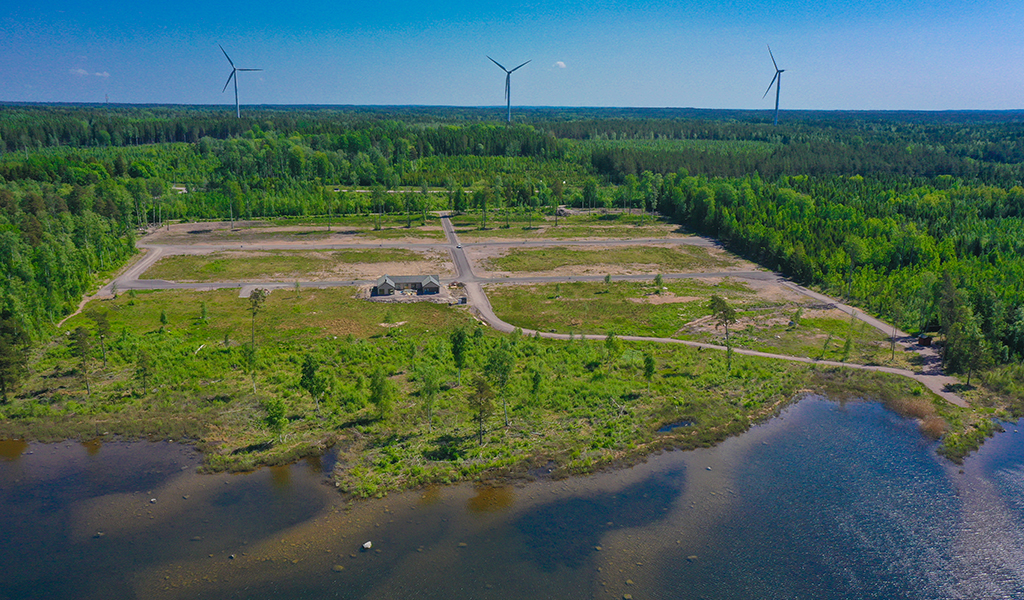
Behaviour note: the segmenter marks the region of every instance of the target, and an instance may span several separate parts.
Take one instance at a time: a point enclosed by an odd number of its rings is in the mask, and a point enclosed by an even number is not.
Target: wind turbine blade
[[[492,58],[488,56],[486,57],[498,66],[504,71],[507,73],[509,72],[505,67],[496,61]]]
[[[233,62],[227,54],[226,52],[221,45],[218,44],[218,45],[229,62],[233,68],[235,67]]]
[[[236,70],[239,71],[261,71],[264,69],[245,68],[240,68]]]
[[[509,73],[513,72],[532,61],[532,59],[525,62],[511,70]]]
[[[776,73],[762,98],[766,97],[772,86],[775,84],[776,80],[779,76],[779,72],[777,71]]]
[[[223,93],[231,82],[233,77],[235,77],[235,70],[233,69],[228,78],[223,89],[222,88],[222,93]]]
[[[772,53],[770,49],[770,46],[768,46],[768,49],[774,66],[777,72],[779,70],[776,62]]]
[[[510,100],[510,73],[506,75],[505,90],[505,98],[507,102]]]

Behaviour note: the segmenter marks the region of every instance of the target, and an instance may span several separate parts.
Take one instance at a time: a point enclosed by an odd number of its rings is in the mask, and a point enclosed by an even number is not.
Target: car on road
[[[457,249],[461,249],[462,247],[461,243],[456,245]]]

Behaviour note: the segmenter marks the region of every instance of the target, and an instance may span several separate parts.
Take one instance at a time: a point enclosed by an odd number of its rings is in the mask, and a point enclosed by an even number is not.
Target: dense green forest
[[[464,108],[260,108],[239,119],[217,107],[37,106],[0,105],[0,308],[4,320],[37,337],[74,307],[100,274],[120,266],[132,253],[138,228],[168,219],[190,220],[485,208],[550,212],[558,205],[656,211],[725,242],[733,250],[892,319],[911,332],[942,331],[947,341],[945,356],[952,370],[968,370],[1024,358],[1024,114],[1015,112],[941,113],[784,113],[785,123],[775,129],[764,112],[633,109],[528,109],[514,126],[499,124],[493,110]]]

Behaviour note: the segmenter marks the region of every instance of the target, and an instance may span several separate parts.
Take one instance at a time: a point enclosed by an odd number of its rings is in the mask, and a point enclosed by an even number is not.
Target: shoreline
[[[348,457],[361,453],[348,436],[335,434],[322,437],[319,444],[294,448],[294,452],[264,456],[258,461],[242,464],[224,463],[217,465],[210,462],[219,454],[209,440],[202,437],[120,433],[112,427],[100,435],[85,434],[57,439],[33,435],[29,426],[24,437],[14,438],[7,435],[0,442],[25,445],[76,442],[84,444],[167,442],[187,445],[200,456],[196,471],[203,474],[240,473],[292,464],[310,458],[333,454],[336,462],[329,481],[343,494],[355,498],[383,497],[389,494],[419,489],[426,486],[471,483],[482,485],[511,485],[539,480],[557,480],[631,468],[664,451],[684,451],[712,447],[744,433],[754,426],[772,420],[784,410],[808,397],[819,397],[831,402],[876,402],[904,418],[916,420],[923,436],[930,437],[923,428],[920,413],[929,401],[926,397],[891,394],[886,381],[872,381],[875,377],[859,378],[841,377],[842,372],[825,371],[818,374],[808,372],[813,378],[819,375],[829,379],[839,374],[841,381],[821,381],[819,386],[798,389],[791,395],[712,428],[681,427],[669,432],[658,432],[656,427],[643,441],[588,461],[578,455],[574,458],[570,444],[529,455],[514,463],[471,471],[443,471],[448,476],[405,481],[405,485],[387,485],[375,488],[365,487],[366,481],[344,476],[359,465],[347,461]],[[957,464],[963,461],[943,453],[941,444],[938,452],[944,459]],[[986,438],[1000,429],[997,424],[986,432]],[[880,391],[876,396],[861,392],[870,388]],[[908,399],[917,399],[917,404],[905,404]],[[489,433],[499,432],[503,428],[493,427]]]

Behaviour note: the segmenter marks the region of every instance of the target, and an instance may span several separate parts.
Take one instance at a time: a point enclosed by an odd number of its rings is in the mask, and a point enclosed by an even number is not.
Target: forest
[[[2,105],[0,113],[0,338],[5,348],[21,348],[52,333],[57,322],[75,308],[84,294],[133,255],[135,236],[151,224],[174,220],[298,217],[356,213],[415,213],[434,209],[487,210],[549,215],[559,206],[661,213],[696,232],[719,238],[733,251],[894,321],[912,333],[939,333],[945,341],[944,359],[951,371],[964,372],[1022,360],[1024,349],[1024,112],[910,113],[789,113],[777,129],[764,112],[633,109],[530,109],[513,125],[500,124],[495,110],[464,108],[257,107],[240,119],[218,107]],[[2,366],[5,392],[13,386],[18,360]]]

